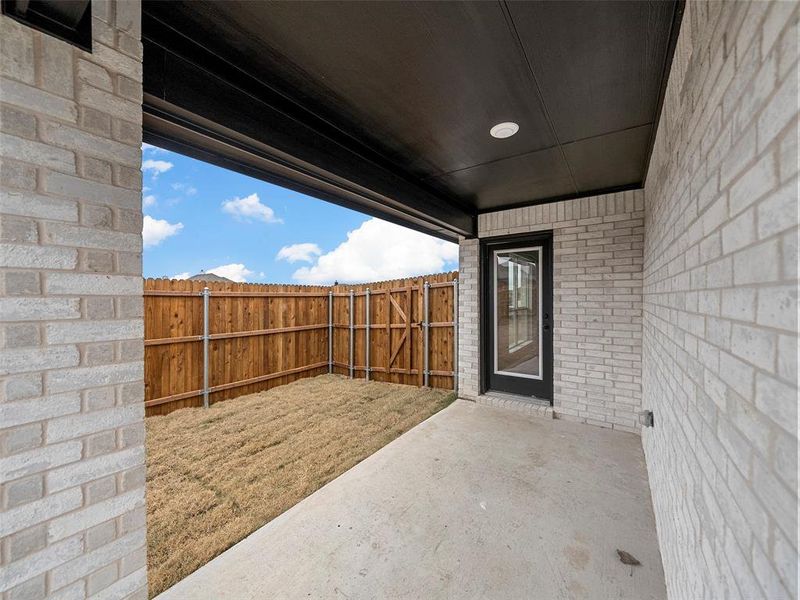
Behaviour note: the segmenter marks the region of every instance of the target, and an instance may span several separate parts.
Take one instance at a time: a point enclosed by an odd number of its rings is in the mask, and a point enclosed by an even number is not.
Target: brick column
[[[476,399],[479,394],[480,378],[480,351],[479,344],[480,340],[479,289],[479,239],[461,239],[459,246],[459,296],[458,319],[459,323],[458,358],[459,398]]]
[[[0,425],[2,508],[0,523],[3,598],[147,598],[146,570],[141,233],[141,85],[140,1],[93,1],[93,53],[84,51],[4,17],[0,18],[2,129],[2,195],[0,201]]]

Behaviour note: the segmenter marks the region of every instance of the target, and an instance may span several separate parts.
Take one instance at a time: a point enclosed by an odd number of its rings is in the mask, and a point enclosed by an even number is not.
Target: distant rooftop
[[[190,280],[203,281],[229,282],[233,283],[234,280],[211,273],[200,273],[187,278]]]

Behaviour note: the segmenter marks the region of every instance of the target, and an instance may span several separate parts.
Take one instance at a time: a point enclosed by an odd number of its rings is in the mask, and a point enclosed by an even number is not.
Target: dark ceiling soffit
[[[685,0],[676,0],[668,41],[668,45],[662,72],[661,82],[655,116],[652,126],[650,138],[648,144],[648,149],[643,168],[642,183],[641,188],[645,187],[647,178],[649,173],[649,168],[655,141],[660,123],[663,106],[670,73],[685,8]]]
[[[645,188],[650,162],[659,125],[669,77],[685,8],[685,0],[676,0],[668,41],[668,45],[662,70],[660,87],[654,121],[652,126],[642,173],[642,181],[638,183],[608,188],[592,190],[575,194],[569,194],[556,197],[514,203],[497,208],[479,209],[477,214],[483,214],[524,207],[555,203],[560,201],[590,197],[641,189]]]
[[[200,65],[209,74],[257,100],[285,118],[312,130],[318,135],[333,140],[364,158],[388,168],[392,166],[383,156],[359,140],[294,100],[267,82],[250,74],[240,67],[203,46],[197,41],[166,23],[148,11],[150,4],[161,7],[166,3],[145,0],[142,5],[142,40],[146,48],[151,44],[194,65]],[[144,60],[149,60],[146,54]]]
[[[519,54],[523,57],[526,67],[537,94],[541,102],[542,109],[548,126],[555,141],[559,153],[568,173],[576,194],[579,194],[578,187],[573,170],[565,154],[563,144],[560,140],[552,118],[546,103],[534,68],[530,58],[523,43],[506,0],[501,0],[500,5],[505,19],[510,32],[518,49]]]
[[[285,111],[287,100],[269,91],[256,97],[253,88],[259,84],[242,72],[229,66],[225,78],[208,70],[208,65],[221,60],[216,57],[201,56],[205,51],[154,19],[147,16],[144,31],[144,93],[145,128],[149,133],[202,149],[211,137],[225,142],[214,146],[220,160],[229,159],[241,163],[242,151],[250,154],[249,164],[258,158],[260,164],[256,169],[263,180],[271,173],[273,181],[288,188],[296,178],[305,193],[407,224],[447,239],[475,236],[475,214],[452,201],[421,187],[326,135]],[[187,58],[165,48],[166,43],[178,39],[198,54]],[[248,88],[229,82],[230,74],[249,79]],[[235,147],[237,152],[228,157],[224,153]],[[162,43],[162,38],[167,32],[171,41]],[[265,130],[261,123],[269,123],[269,131]],[[183,47],[180,54],[188,54],[187,48]]]

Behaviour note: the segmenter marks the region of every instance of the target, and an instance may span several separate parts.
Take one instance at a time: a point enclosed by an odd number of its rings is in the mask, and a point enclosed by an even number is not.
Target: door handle
[[[543,326],[543,330],[548,331],[550,330],[550,325],[548,324],[544,324]]]

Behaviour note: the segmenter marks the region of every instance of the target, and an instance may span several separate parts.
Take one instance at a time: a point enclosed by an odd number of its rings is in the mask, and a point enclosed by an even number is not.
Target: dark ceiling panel
[[[507,5],[526,54],[531,62],[546,105],[549,109],[560,143],[564,143],[655,122],[663,66],[665,62],[674,8],[674,3],[657,0],[642,2],[627,1],[615,2],[580,1],[566,2],[514,2]]]
[[[467,198],[480,211],[501,208],[505,205],[514,205],[529,203],[548,198],[575,195],[576,191],[566,164],[558,148],[551,148],[457,171],[435,178],[438,182],[445,185],[461,196]]]
[[[563,150],[581,191],[597,190],[620,187],[625,187],[640,183],[642,176],[642,166],[646,160],[651,126],[643,126],[595,137],[564,145]]]
[[[287,2],[263,3],[235,1],[220,3],[154,3],[154,14],[179,12],[192,19],[192,29],[202,33],[203,43],[254,75],[283,90],[343,130],[403,162],[407,171],[425,177],[556,145],[525,63],[499,4],[492,2]],[[487,133],[492,125],[509,119],[520,123],[520,133],[510,140],[496,140]]]

